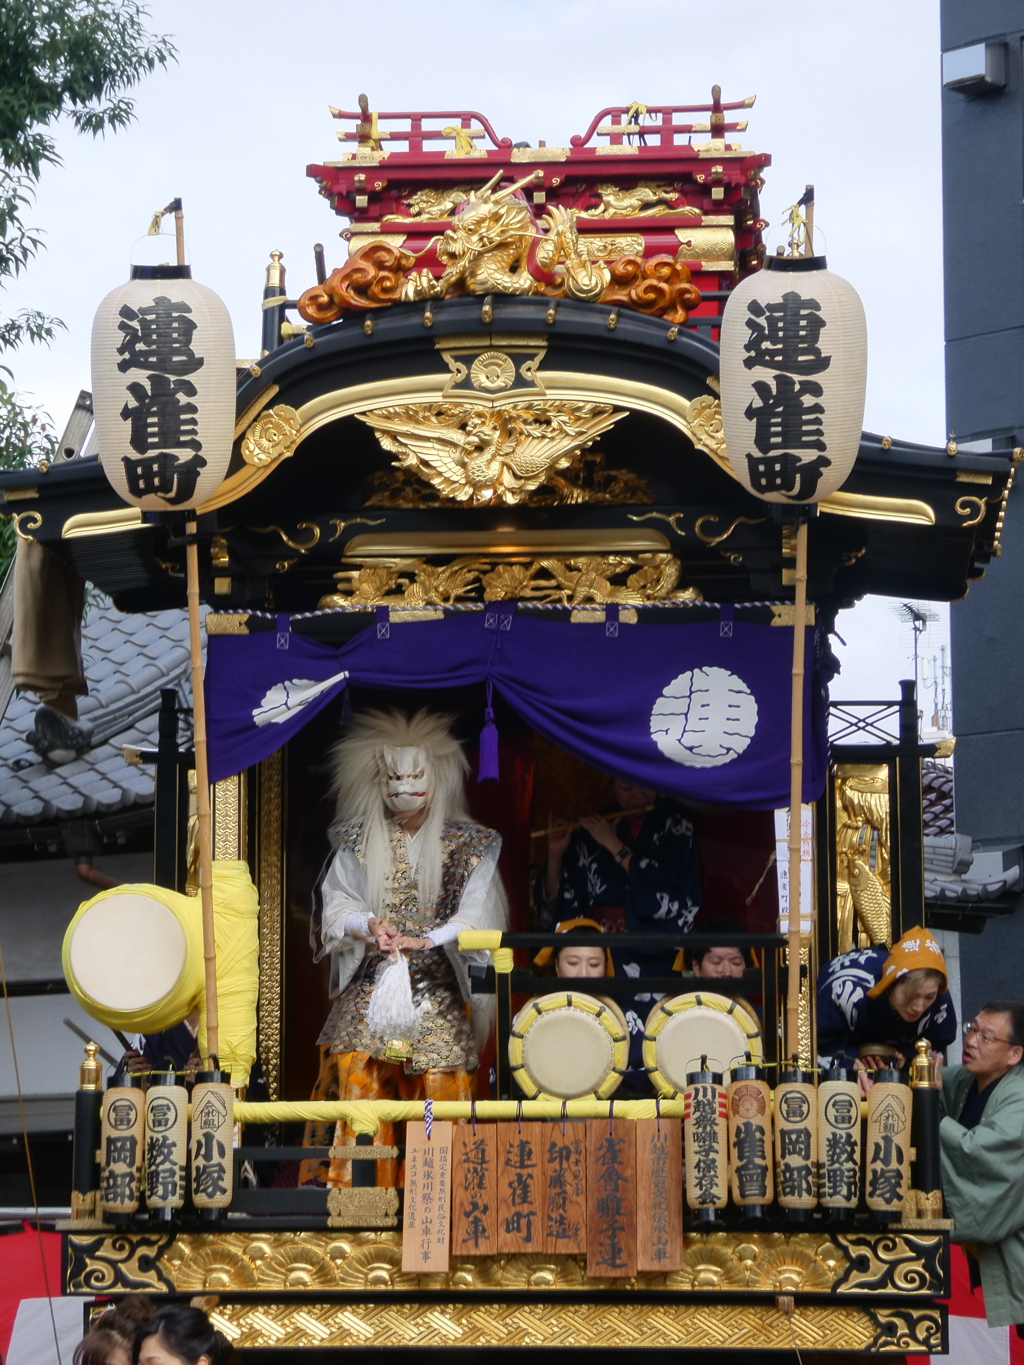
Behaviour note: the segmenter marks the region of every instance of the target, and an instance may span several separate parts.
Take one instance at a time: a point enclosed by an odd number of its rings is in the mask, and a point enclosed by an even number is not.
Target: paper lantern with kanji
[[[817,503],[843,485],[857,458],[863,422],[867,366],[866,324],[862,301],[849,283],[826,268],[825,257],[769,257],[762,270],[742,281],[728,298],[721,329],[720,372],[724,436],[730,465],[741,483],[758,498],[777,503]]]
[[[225,476],[231,454],[235,413],[235,366],[233,332],[226,306],[212,290],[193,280],[188,265],[133,266],[131,279],[108,294],[97,311],[92,334],[92,388],[98,446],[104,472],[121,499],[147,510],[180,510],[197,507],[211,496]]]

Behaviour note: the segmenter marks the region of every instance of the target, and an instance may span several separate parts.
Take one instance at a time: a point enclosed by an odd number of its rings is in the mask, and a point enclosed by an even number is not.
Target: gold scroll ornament
[[[652,553],[504,558],[500,560],[463,555],[443,565],[433,565],[420,558],[375,558],[334,574],[337,590],[320,598],[318,607],[393,605],[405,607],[440,607],[458,602],[519,600],[574,606],[614,604],[636,605],[663,600],[702,601],[698,589],[676,590],[680,569],[679,560],[666,552]]]

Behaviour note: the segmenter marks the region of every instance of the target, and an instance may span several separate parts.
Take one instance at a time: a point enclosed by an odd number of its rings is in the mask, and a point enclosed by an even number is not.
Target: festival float
[[[604,108],[568,147],[513,145],[476,112],[335,111],[341,155],[306,171],[343,227],[340,265],[318,245],[294,297],[278,250],[265,272],[261,356],[236,366],[224,309],[183,263],[140,268],[102,304],[93,341],[99,455],[0,476],[0,492],[18,531],[132,612],[190,607],[195,742],[179,747],[173,713],[156,749],[134,756],[156,766],[155,883],[103,891],[82,906],[64,941],[69,989],[94,1017],[127,1033],[165,1030],[198,1008],[201,1068],[191,1092],[175,1069],[103,1079],[90,1043],[77,1096],[73,1217],[64,1228],[66,1292],[97,1302],[132,1292],[207,1300],[214,1324],[243,1348],[601,1347],[938,1353],[944,1348],[949,1226],[943,1216],[928,1060],[878,1074],[865,1105],[849,1072],[819,1067],[811,984],[826,959],[924,923],[920,764],[937,750],[920,742],[913,683],[895,700],[830,704],[829,632],[865,593],[952,601],[997,555],[1013,460],[862,432],[866,355],[864,316],[853,288],[814,254],[812,189],[791,209],[789,246],[766,256],[758,196],[770,158],[740,145],[752,99],[724,102],[717,86],[706,104]],[[445,949],[465,956],[470,997],[494,1006],[475,1099],[315,1098],[318,1034],[329,1005],[328,956],[313,962],[308,914],[332,845],[329,752],[345,719],[376,707],[445,713],[471,762],[464,793],[474,820],[499,833],[508,927],[465,929]],[[606,773],[682,805],[700,848],[704,912],[737,919],[748,968],[705,992],[677,973],[618,972],[554,994],[531,960],[558,938],[540,927],[529,889],[556,831],[608,797]],[[700,947],[700,920],[652,932],[579,933],[573,942],[629,955]],[[649,1097],[616,1097],[639,1026]],[[300,1181],[304,1161],[348,1172],[323,1184]]]

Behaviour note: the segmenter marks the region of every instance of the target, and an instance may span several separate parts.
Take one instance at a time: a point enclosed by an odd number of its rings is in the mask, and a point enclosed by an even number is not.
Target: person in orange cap
[[[597,946],[586,946],[578,942],[570,942],[564,947],[546,946],[538,951],[533,960],[535,965],[544,967],[552,963],[557,977],[573,978],[614,976],[614,968],[610,950]],[[574,918],[558,923],[554,931],[561,934],[603,933],[602,926],[594,920],[587,918]]]
[[[932,933],[919,926],[907,930],[890,951],[884,945],[854,950],[828,962],[820,974],[817,989],[818,1063],[851,1067],[865,1073],[862,1088],[870,1088],[868,1073],[895,1059],[898,1067],[904,1066],[918,1038],[925,1037],[934,1051],[941,1052],[957,1038],[956,1010],[948,989],[948,975],[944,957]]]

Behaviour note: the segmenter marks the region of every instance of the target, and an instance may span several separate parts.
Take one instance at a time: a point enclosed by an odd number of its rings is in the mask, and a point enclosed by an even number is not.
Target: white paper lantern
[[[191,279],[190,266],[133,266],[131,280],[108,293],[96,313],[92,337],[92,387],[98,445],[104,472],[120,498],[149,511],[190,509],[209,499],[223,479],[231,456],[235,411],[235,355],[231,322],[225,305],[213,291]]]
[[[741,483],[759,498],[776,503],[813,503],[821,500],[843,485],[856,460],[862,432],[867,366],[866,324],[862,302],[850,283],[826,269],[825,257],[768,257],[764,269],[742,281],[728,298],[721,330],[720,371],[724,436],[730,464]]]

